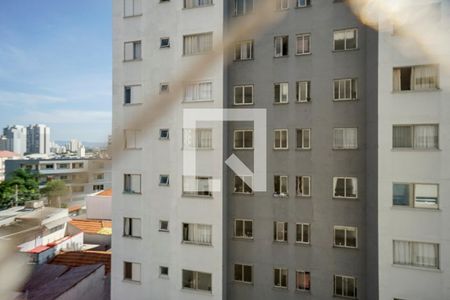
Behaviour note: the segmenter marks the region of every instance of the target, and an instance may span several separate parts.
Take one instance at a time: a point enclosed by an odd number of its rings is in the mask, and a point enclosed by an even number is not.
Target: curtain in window
[[[394,241],[394,264],[412,265],[422,267],[427,267],[438,268],[438,254],[439,256],[438,244],[403,241]]]
[[[435,184],[416,184],[414,185],[415,207],[431,207],[429,208],[437,207],[438,197],[438,186]]]
[[[357,195],[357,179],[355,178],[346,178],[345,182],[346,186],[345,185],[346,191],[346,197],[356,197]]]
[[[187,235],[185,232],[185,237],[187,237],[189,241],[197,243],[210,244],[211,244],[211,227],[210,225],[198,224],[187,224],[187,226],[185,226],[185,230],[188,230]]]
[[[198,190],[198,194],[203,195],[210,195],[211,193],[210,183],[210,179],[208,178],[198,178],[197,181]]]
[[[197,134],[198,144],[198,148],[211,148],[212,146],[212,131],[210,130],[198,130],[196,134]]]
[[[141,179],[140,175],[131,175],[131,188],[132,192],[136,193],[140,193],[141,191]]]
[[[184,50],[184,55],[190,55],[203,53],[208,51],[212,49],[212,33],[206,33],[204,34],[200,34],[194,35],[184,36],[184,44],[183,42]]]
[[[393,70],[393,90],[396,91],[401,91],[401,69],[399,68],[397,68]]]
[[[130,218],[124,218],[124,235],[126,236],[131,234],[131,222]]]
[[[396,148],[408,148],[412,147],[412,127],[410,126],[394,126],[393,129],[393,147]]]
[[[432,89],[437,87],[437,70],[436,66],[432,65],[428,65],[426,66],[417,66],[413,68],[412,77],[412,78],[411,82],[414,84],[413,89],[415,90],[428,89]]]
[[[414,148],[437,148],[437,126],[433,125],[421,125],[419,126],[415,126],[414,129]]]
[[[212,86],[211,82],[208,82],[204,83],[200,83],[199,86],[199,96],[198,98],[202,100],[207,100],[212,99]]]

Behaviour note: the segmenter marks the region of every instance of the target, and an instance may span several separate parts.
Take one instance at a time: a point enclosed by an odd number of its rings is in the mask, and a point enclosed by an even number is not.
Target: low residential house
[[[92,219],[111,220],[112,216],[112,189],[107,189],[102,191],[85,196],[86,204],[86,211],[88,219]]]
[[[111,247],[112,223],[110,220],[102,220],[80,219],[72,219],[68,224],[68,233],[72,235],[80,232],[84,232],[84,242],[86,247],[86,244],[97,245],[97,250],[109,250]]]

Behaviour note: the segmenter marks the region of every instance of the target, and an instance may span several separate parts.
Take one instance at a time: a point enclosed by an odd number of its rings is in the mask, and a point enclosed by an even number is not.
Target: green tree
[[[48,181],[45,187],[41,189],[41,193],[47,196],[48,200],[48,205],[54,207],[61,207],[64,202],[68,200],[69,200],[71,193],[70,188],[66,185],[64,181],[60,180],[50,180],[52,181]]]
[[[16,191],[17,193],[17,205],[23,205],[26,201],[33,200],[37,200],[40,198],[38,178],[38,175],[27,170],[20,168],[15,171],[10,177],[4,181],[0,183],[0,208],[4,209],[10,207],[14,205],[16,201]]]

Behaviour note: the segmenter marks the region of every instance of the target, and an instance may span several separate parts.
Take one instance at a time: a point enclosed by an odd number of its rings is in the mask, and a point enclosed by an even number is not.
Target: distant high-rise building
[[[7,149],[7,138],[3,136],[0,136],[0,151],[6,151]]]
[[[71,152],[79,152],[77,151],[81,148],[82,144],[79,140],[73,139],[71,139],[67,144],[67,150]]]
[[[34,125],[29,125],[27,128],[27,152],[31,154],[37,153],[42,154],[50,154],[50,128],[45,125],[39,124]]]
[[[13,126],[7,126],[7,127],[3,129],[3,133],[7,140],[6,143],[6,150],[14,152],[22,155],[26,152],[27,148],[27,129],[23,126],[19,125],[15,125]]]

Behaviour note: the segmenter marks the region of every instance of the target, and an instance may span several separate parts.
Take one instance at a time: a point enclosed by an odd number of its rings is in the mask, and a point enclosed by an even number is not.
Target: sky
[[[51,129],[51,140],[68,140],[73,138],[89,142],[105,142],[111,131],[111,76],[112,71],[111,58],[111,0],[0,0],[0,129],[8,125],[47,124]]]

